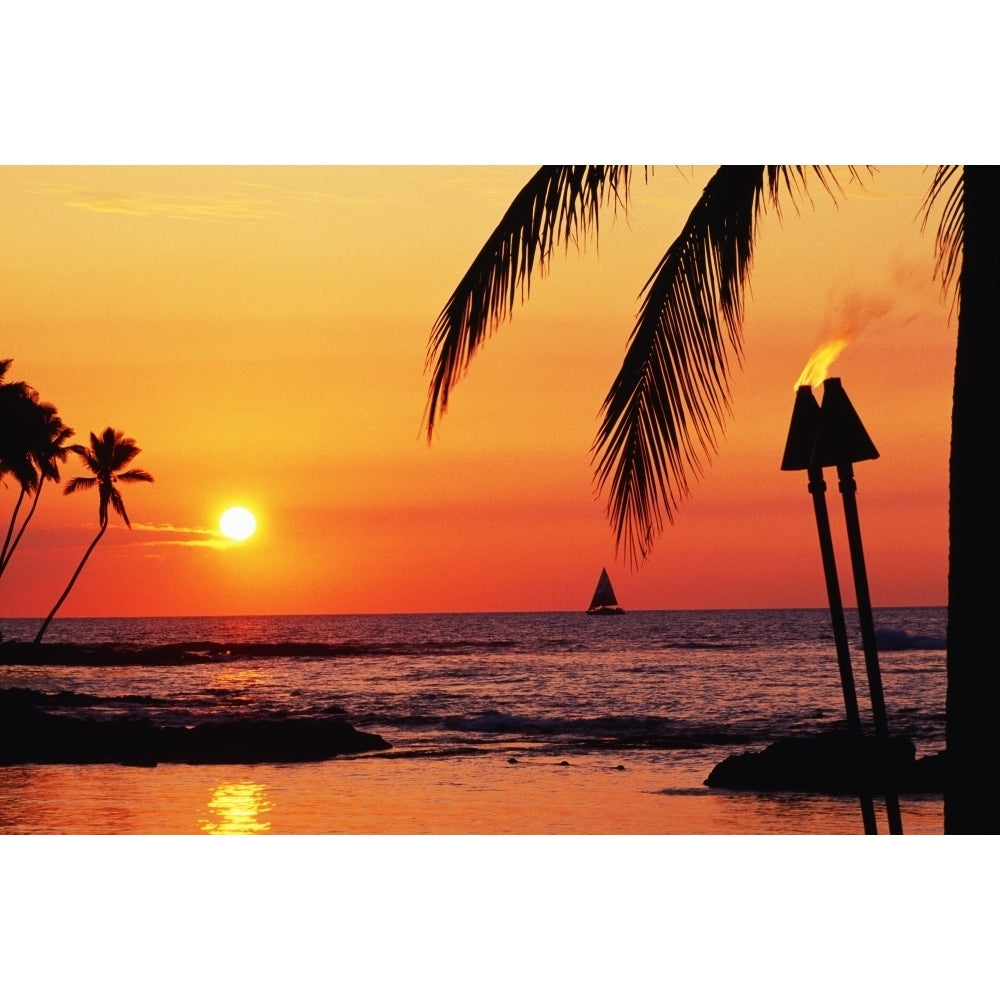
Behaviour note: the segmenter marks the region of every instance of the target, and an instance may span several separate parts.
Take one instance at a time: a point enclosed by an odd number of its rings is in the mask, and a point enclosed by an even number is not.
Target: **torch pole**
[[[829,606],[849,732],[858,740],[859,748],[863,748],[864,735],[862,729],[837,571],[829,517],[825,496],[826,486],[821,467],[809,467],[809,491],[812,496],[818,532]],[[862,786],[859,793],[865,835],[878,833],[872,794],[868,782],[868,769],[863,767]]]
[[[882,685],[871,602],[864,557],[856,497],[857,487],[851,462],[838,465],[839,486],[843,499],[846,527],[852,564],[859,622],[864,653],[876,736],[882,745],[886,775],[885,801],[890,834],[903,834],[898,796],[891,781],[891,747],[884,693]]]

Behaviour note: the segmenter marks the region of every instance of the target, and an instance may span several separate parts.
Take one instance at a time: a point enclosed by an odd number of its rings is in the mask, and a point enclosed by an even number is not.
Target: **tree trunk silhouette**
[[[105,522],[98,533],[90,544],[64,591],[42,625],[34,640],[35,643],[40,643],[42,638],[50,623],[69,594],[92,552],[107,529],[107,522]]]
[[[9,559],[8,552],[8,548],[11,544],[11,537],[13,533],[17,517],[25,495],[26,490],[22,487],[10,519],[9,525],[0,555],[0,574],[2,574],[4,568]]]
[[[21,525],[14,539],[10,542],[10,536],[14,523],[13,516],[0,563],[0,576],[2,576],[30,521],[37,507],[42,486],[44,480],[40,479],[38,486],[35,492],[32,504]],[[18,507],[21,505],[19,500]]]
[[[965,166],[964,171],[964,239],[953,406],[950,475],[946,738],[947,742],[947,777],[945,793],[945,833],[1000,833],[1000,660],[998,656],[998,567],[997,524],[1000,495],[998,491],[998,341],[1000,337],[1000,214],[998,210],[999,166]]]

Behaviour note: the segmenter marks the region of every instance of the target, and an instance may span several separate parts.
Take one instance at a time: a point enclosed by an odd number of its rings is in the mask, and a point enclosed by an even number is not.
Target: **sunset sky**
[[[733,411],[719,454],[639,571],[616,558],[613,534],[594,490],[589,454],[600,406],[621,361],[646,280],[711,174],[711,168],[659,166],[646,183],[637,170],[630,214],[604,215],[598,246],[556,254],[551,270],[475,360],[429,446],[423,429],[427,335],[454,287],[534,167],[507,166],[255,167],[0,167],[0,210],[5,236],[0,265],[0,357],[15,360],[7,379],[26,381],[57,408],[80,442],[109,425],[136,439],[143,452],[134,463],[156,481],[122,486],[133,531],[114,520],[64,607],[61,616],[583,609],[605,564],[623,605],[630,609],[823,606],[826,598],[805,474],[778,471],[798,376],[814,348],[833,333],[854,337],[834,366],[882,456],[856,468],[872,598],[876,606],[946,603],[948,442],[956,324],[933,276],[935,218],[922,234],[920,205],[932,178],[929,167],[883,167],[858,186],[844,170],[839,206],[813,183],[812,202],[761,219],[745,323],[745,363],[731,379]],[[37,514],[0,585],[0,617],[42,617],[50,610],[98,527],[96,493],[63,494],[48,484]],[[243,543],[226,542],[217,531],[220,514],[234,504],[254,511],[258,531]],[[18,494],[6,478],[0,496],[4,526]],[[853,602],[845,543],[839,559],[846,604]],[[828,494],[838,540],[844,534],[835,482]],[[63,482],[84,471],[73,456],[62,469]]]

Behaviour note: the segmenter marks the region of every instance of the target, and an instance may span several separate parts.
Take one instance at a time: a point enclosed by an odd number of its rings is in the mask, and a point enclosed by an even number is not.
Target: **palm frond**
[[[95,477],[76,477],[66,483],[63,491],[65,495],[69,495],[81,490],[87,490],[98,484],[98,479]]]
[[[689,474],[700,478],[704,460],[710,460],[729,411],[729,354],[742,359],[743,288],[749,277],[757,221],[765,199],[780,213],[780,193],[783,187],[792,201],[808,196],[807,177],[814,173],[828,194],[836,200],[840,187],[831,169],[820,167],[723,166],[712,176],[682,231],[662,259],[643,290],[645,297],[621,368],[601,408],[602,421],[592,449],[598,493],[609,492],[607,512],[616,534],[616,545],[635,566],[648,556],[653,542],[682,500],[690,495]]]
[[[135,445],[134,441],[130,439],[124,439],[116,442],[112,455],[111,467],[115,470],[120,469],[127,465],[136,457],[141,453],[141,449]]]
[[[843,193],[843,189],[833,169],[829,166],[773,165],[767,167],[767,181],[770,201],[779,217],[781,216],[780,193],[783,186],[794,207],[798,210],[799,198],[803,198],[813,205],[812,199],[808,189],[808,180],[811,175],[816,178],[828,196],[836,202]],[[848,165],[847,170],[852,181],[863,184],[861,173],[857,167]],[[874,174],[874,169],[868,166],[867,171],[869,175]]]
[[[120,493],[115,487],[110,492],[110,499],[111,505],[115,511],[123,520],[127,527],[131,528],[130,522]],[[107,516],[105,511],[105,520]]]
[[[942,295],[947,299],[950,289],[954,288],[953,310],[960,305],[961,283],[954,280],[959,273],[964,245],[964,170],[958,166],[939,166],[921,207],[924,215],[921,229],[925,228],[935,204],[948,191],[935,239],[935,262],[934,278],[940,277],[942,284]]]
[[[116,474],[115,479],[119,481],[128,482],[154,482],[153,476],[144,470],[132,469]]]
[[[602,420],[593,448],[596,460],[595,478],[600,492],[610,483],[608,514],[616,532],[617,546],[624,544],[633,565],[647,556],[653,536],[662,532],[664,513],[670,521],[680,500],[689,495],[688,470],[700,474],[702,454],[709,455],[716,445],[716,425],[722,426],[722,412],[727,406],[727,345],[740,352],[738,334],[742,312],[740,291],[749,260],[756,214],[764,183],[763,167],[721,167],[710,180],[678,238],[672,243],[644,288],[645,297],[622,366],[604,402]]]
[[[597,237],[600,207],[609,203],[627,210],[630,174],[629,166],[548,166],[540,168],[517,196],[451,296],[434,325],[429,342],[425,370],[432,372],[425,418],[428,440],[432,437],[436,420],[446,412],[449,393],[465,372],[470,361],[490,333],[511,314],[519,291],[522,301],[528,295],[533,269],[544,275],[550,265],[555,244],[583,243],[592,230]]]

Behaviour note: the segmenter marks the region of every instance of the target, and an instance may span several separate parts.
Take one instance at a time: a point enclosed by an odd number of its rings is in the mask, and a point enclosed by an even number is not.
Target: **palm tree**
[[[997,381],[1000,323],[1000,166],[965,166],[946,205],[938,235],[938,250],[945,281],[951,279],[961,259],[957,288],[959,312],[950,455],[948,677],[946,731],[948,754],[948,781],[945,794],[945,831],[957,833],[1000,833],[1000,664],[991,651],[998,647],[997,609],[1000,605],[998,578],[997,514],[999,501],[997,428],[1000,421]],[[949,173],[940,169],[929,197],[939,197]]]
[[[8,383],[5,379],[13,359],[0,360],[0,478],[9,475],[18,483],[19,492],[0,554],[0,573],[6,560],[8,546],[25,496],[39,486],[39,475],[36,463],[35,447],[38,441],[38,430],[41,420],[37,393],[24,382]]]
[[[9,474],[19,483],[22,495],[37,485],[37,470],[33,462],[30,448],[31,424],[34,408],[31,398],[32,388],[23,382],[7,383],[5,378],[13,359],[5,359],[0,362],[0,478]]]
[[[723,166],[712,176],[684,226],[649,279],[622,367],[603,403],[601,424],[593,448],[596,484],[609,494],[608,513],[619,546],[634,565],[648,557],[653,542],[689,490],[689,475],[701,475],[703,458],[712,455],[729,406],[729,357],[740,357],[744,285],[749,274],[759,213],[767,204],[780,214],[782,198],[808,198],[807,181],[812,177],[836,200],[841,191],[832,172],[825,167]],[[957,273],[959,311],[950,482],[946,833],[1000,832],[1000,667],[993,652],[997,647],[997,436],[998,255],[1000,167],[939,168],[928,193],[927,206],[946,199],[936,244],[938,264],[946,289]],[[627,166],[552,166],[540,168],[519,193],[457,287],[433,327],[426,357],[431,376],[425,420],[429,440],[454,386],[485,339],[511,313],[518,293],[527,297],[533,268],[545,274],[555,244],[583,243],[597,229],[601,208],[628,208],[631,171]]]
[[[58,483],[60,477],[57,462],[65,462],[70,450],[66,443],[73,434],[73,430],[64,424],[53,405],[41,402],[36,391],[25,385],[22,390],[0,404],[5,437],[18,458],[15,475],[21,487],[18,499],[14,507],[0,554],[0,577],[6,569],[10,560],[37,508],[42,488],[46,478]],[[32,503],[15,536],[14,531],[20,509],[25,498],[30,493],[34,494]],[[0,395],[12,387],[4,384],[0,389]]]
[[[121,495],[116,484],[122,482],[153,482],[153,477],[147,472],[137,469],[122,471],[141,451],[133,440],[108,426],[100,437],[90,432],[91,448],[72,444],[68,449],[79,455],[92,475],[70,479],[63,492],[68,495],[82,489],[89,489],[96,485],[99,491],[99,531],[88,547],[67,586],[39,630],[34,641],[39,643],[53,618],[69,594],[88,559],[107,529],[109,521],[109,505],[121,517],[127,526],[131,526]]]

